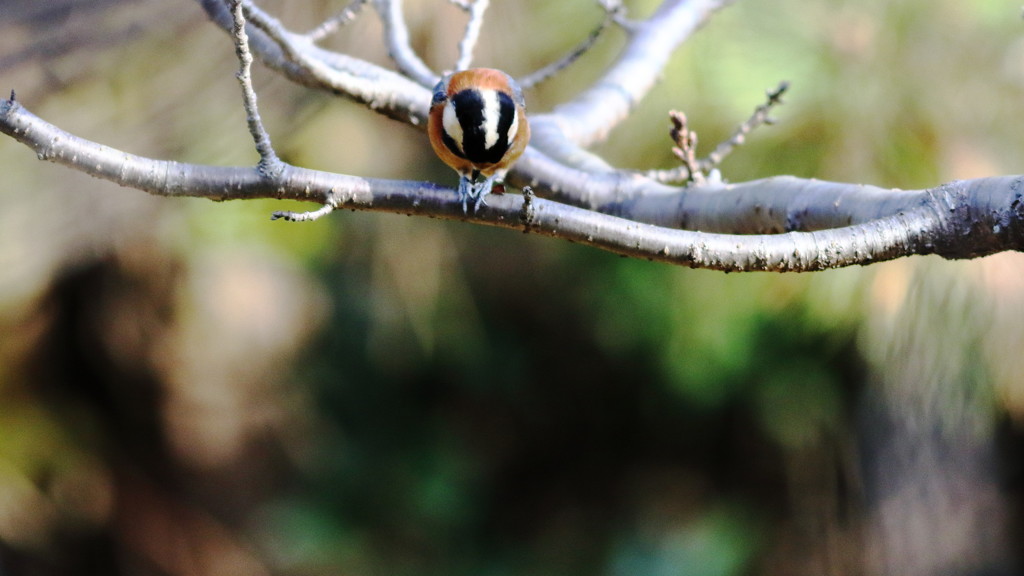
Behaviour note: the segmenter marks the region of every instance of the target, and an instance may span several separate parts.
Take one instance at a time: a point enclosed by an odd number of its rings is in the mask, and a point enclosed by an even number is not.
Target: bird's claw
[[[480,182],[475,182],[466,177],[461,177],[458,192],[459,201],[461,201],[464,214],[468,214],[468,202],[473,199],[474,213],[478,211],[481,206],[488,206],[485,197],[491,192],[495,180],[495,176],[491,176]]]

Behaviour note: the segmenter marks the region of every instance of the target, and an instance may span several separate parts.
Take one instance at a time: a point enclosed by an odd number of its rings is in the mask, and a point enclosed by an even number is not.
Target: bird
[[[507,172],[523,153],[529,141],[530,132],[522,90],[512,77],[502,71],[490,68],[475,68],[447,74],[437,83],[433,91],[427,126],[429,139],[434,151],[441,160],[460,175],[458,197],[466,214],[468,202],[473,201],[473,212],[477,212],[496,182],[502,182]]]

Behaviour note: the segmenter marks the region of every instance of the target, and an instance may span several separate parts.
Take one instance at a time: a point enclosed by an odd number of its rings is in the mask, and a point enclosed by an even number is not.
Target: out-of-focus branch
[[[651,225],[528,196],[509,194],[493,196],[487,209],[473,215],[463,214],[452,190],[427,183],[368,179],[304,169],[285,164],[278,176],[270,177],[253,168],[216,167],[146,159],[75,137],[33,115],[13,99],[0,101],[0,130],[34,150],[38,157],[126,186],[164,196],[187,196],[213,199],[278,198],[310,201],[344,208],[395,212],[465,220],[563,238],[624,255],[688,266],[726,270],[807,271],[874,262],[914,254],[937,254],[954,259],[1024,248],[1024,177],[993,178],[954,183],[913,194],[920,202],[905,210],[855,225],[810,232],[746,235],[695,232]],[[748,193],[764,186],[786,189],[822,185],[857,193],[858,186],[791,179],[745,183]]]
[[[402,73],[424,87],[432,88],[440,76],[428,67],[412,48],[404,15],[402,0],[375,0],[375,5],[383,21],[389,54],[395,64]]]
[[[589,161],[594,168],[603,164],[580,148],[607,138],[608,134],[652,88],[673,51],[718,9],[728,4],[731,0],[666,0],[650,18],[629,24],[630,40],[613,66],[590,88],[572,100],[555,108],[554,113],[531,116],[532,143],[550,156],[571,165],[576,160]],[[250,20],[265,30],[265,34],[250,33],[254,52],[269,66],[279,70],[301,84],[346,95],[388,116],[422,126],[430,96],[428,90],[440,77],[423,63],[411,48],[399,0],[374,0],[385,24],[389,49],[401,73],[397,74],[362,60],[322,49],[314,45],[307,36],[290,32],[256,6],[245,4]],[[197,0],[217,24],[230,31],[230,19],[222,0]]]
[[[774,123],[770,115],[771,110],[776,106],[782,103],[782,96],[789,87],[789,82],[782,81],[775,89],[766,91],[767,101],[756,108],[752,116],[738,126],[729,139],[722,142],[705,158],[701,161],[700,168],[702,172],[706,172],[716,167],[737,147],[745,143],[747,135],[759,126]]]
[[[518,82],[523,89],[528,89],[550,78],[573,63],[594,46],[598,39],[611,23],[616,21],[625,12],[620,0],[605,0],[601,3],[605,11],[605,17],[596,29],[579,45],[561,59],[519,79]]]
[[[459,44],[459,57],[454,69],[457,71],[466,70],[470,68],[472,62],[473,56],[483,22],[483,17],[489,5],[489,0],[475,0],[468,8],[469,17],[464,35]]]
[[[587,146],[605,140],[612,129],[625,119],[636,105],[646,96],[662,73],[672,53],[717,10],[730,3],[730,0],[666,0],[647,20],[636,22],[630,28],[630,40],[614,64],[589,88],[570,101],[555,107],[552,113],[537,116],[531,120],[532,142],[551,157],[562,158],[572,156],[577,146]]]
[[[369,0],[352,0],[344,9],[333,16],[325,20],[314,29],[307,33],[307,37],[313,42],[319,42],[333,34],[350,22],[356,17]]]
[[[541,156],[566,168],[553,182],[554,188],[535,187],[540,195],[555,194],[559,200],[579,206],[594,207],[617,203],[623,195],[621,190],[601,185],[583,188],[574,182],[557,182],[582,170],[595,174],[615,172],[614,168],[598,156],[586,150],[584,146],[605,136],[653,86],[671,52],[707,19],[713,11],[727,4],[730,0],[667,0],[649,19],[629,23],[630,40],[618,60],[596,85],[552,113],[531,116],[531,147],[544,152]],[[400,0],[375,0],[387,26],[399,27],[387,33],[393,52],[397,48],[411,81],[405,76],[353,57],[321,49],[306,36],[288,31],[276,20],[246,0],[244,5],[251,25],[248,30],[253,51],[263,62],[301,84],[347,96],[393,118],[424,128],[430,96],[429,88],[438,80],[433,72],[420,65],[408,44],[408,34],[400,10]],[[230,31],[230,14],[225,14],[224,0],[198,0],[216,23]],[[647,195],[651,186],[634,187],[629,198]],[[513,181],[532,180],[520,177],[521,168],[516,167],[511,174]],[[659,220],[672,219],[672,214],[659,214]],[[655,190],[656,197],[664,190]]]

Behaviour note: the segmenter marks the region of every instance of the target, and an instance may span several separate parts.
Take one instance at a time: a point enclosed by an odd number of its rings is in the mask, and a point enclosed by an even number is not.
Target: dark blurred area
[[[271,201],[217,203],[148,197],[42,161],[13,141],[1,139],[0,164],[0,576],[76,574],[159,575],[481,574],[734,575],[1020,575],[1024,396],[1024,259],[1010,253],[965,263],[918,258],[810,275],[720,274],[628,260],[583,247],[506,231],[392,215],[340,213],[307,225],[268,221],[272,210],[302,208]],[[728,180],[787,174],[910,188],[980,176],[1021,172],[1022,144],[1013,122],[1024,85],[1024,48],[1017,5],[1007,2],[743,1],[718,14],[673,60],[662,84],[599,151],[619,166],[670,167],[667,110],[683,108],[708,149],[760,103],[762,91],[784,78],[794,85],[776,125],[756,133],[721,169]],[[190,0],[0,2],[0,74],[30,111],[74,133],[140,155],[209,164],[252,164],[256,159],[241,109],[231,42]],[[419,132],[325,94],[306,92],[258,66],[254,69],[261,110],[280,155],[298,165],[363,175],[454,183]],[[602,16],[592,1],[493,1],[476,61],[522,74],[551,61],[585,37]],[[465,18],[445,1],[406,1],[416,47],[435,68],[450,66]],[[533,111],[546,111],[598,76],[624,39],[613,30],[580,62],[526,96]],[[328,45],[387,65],[378,17],[368,9]],[[309,30],[347,2],[261,2],[295,30]],[[651,1],[626,3],[638,17],[651,13]]]

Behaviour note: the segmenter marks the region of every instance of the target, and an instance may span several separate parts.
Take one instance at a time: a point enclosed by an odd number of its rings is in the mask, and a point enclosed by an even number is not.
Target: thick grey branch
[[[0,130],[36,151],[37,156],[116,183],[160,195],[201,197],[217,200],[253,198],[284,198],[310,201],[341,208],[386,211],[474,221],[485,224],[563,238],[625,255],[689,266],[727,270],[809,271],[885,260],[913,254],[935,253],[956,259],[1024,247],[1024,177],[994,178],[952,183],[933,190],[913,193],[920,202],[910,209],[864,223],[820,231],[777,234],[739,235],[688,231],[646,224],[545,200],[510,194],[493,196],[487,209],[472,216],[464,216],[452,190],[428,183],[367,179],[305,169],[287,165],[276,178],[261,174],[255,168],[202,166],[142,158],[73,136],[40,119],[12,100],[0,101]],[[822,186],[856,192],[857,186],[811,182],[794,179],[775,179],[734,186],[732,192],[764,186],[782,191],[791,188]]]
[[[595,211],[619,216],[660,226],[729,233],[752,234],[818,230],[865,222],[918,207],[928,191],[904,191],[857,184],[825,182],[783,176],[736,184],[713,182],[699,186],[679,187],[663,184],[635,172],[586,170],[569,167],[532,148],[527,150],[510,175],[510,181],[519,187],[527,185],[544,192],[546,197]]]

